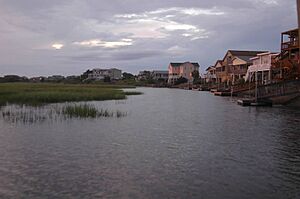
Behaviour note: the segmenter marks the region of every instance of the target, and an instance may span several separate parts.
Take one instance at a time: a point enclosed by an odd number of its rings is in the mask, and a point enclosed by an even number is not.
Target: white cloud
[[[207,38],[209,34],[204,28],[200,28],[196,25],[182,22],[182,14],[190,18],[195,17],[199,15],[224,15],[225,12],[220,11],[215,7],[211,9],[193,8],[175,7],[170,8],[163,8],[151,11],[147,11],[142,13],[138,13],[120,14],[113,16],[118,22],[118,27],[111,27],[114,31],[114,33],[131,33],[133,38],[164,38],[168,37],[172,35],[176,35],[186,37],[191,37],[193,41],[195,38],[200,39]],[[187,21],[187,19],[184,20]]]
[[[54,43],[53,45],[52,43],[52,48],[56,48],[54,49],[59,50],[63,48],[65,46],[63,44],[59,43]]]
[[[131,46],[133,43],[133,41],[134,40],[125,38],[118,41],[104,41],[100,39],[85,40],[85,41],[78,42],[74,42],[75,45],[78,45],[88,47],[95,47],[112,48],[118,48],[126,46]]]
[[[167,49],[167,52],[173,55],[182,55],[186,53],[187,51],[187,49],[179,46],[178,45],[174,45],[176,46],[173,46]]]
[[[278,1],[276,0],[261,0],[262,2],[268,5],[278,5]]]
[[[215,7],[211,9],[198,8],[194,8],[176,7],[172,7],[170,8],[163,8],[152,11],[147,12],[144,14],[162,14],[171,12],[174,13],[174,12],[177,13],[188,15],[196,16],[201,15],[223,15],[226,13],[222,11],[221,11],[216,8]]]

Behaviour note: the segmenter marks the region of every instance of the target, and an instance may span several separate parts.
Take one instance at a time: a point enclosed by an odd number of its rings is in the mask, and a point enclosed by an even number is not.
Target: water
[[[0,118],[0,198],[211,198],[300,198],[300,108],[275,107],[243,107],[236,105],[236,102],[229,98],[216,97],[207,92],[165,89],[139,88],[145,95],[131,96],[127,100],[98,102],[92,102],[96,107],[127,112],[126,117],[116,118],[86,118],[86,119],[47,117],[40,120],[13,120]],[[49,111],[49,106],[44,108]]]

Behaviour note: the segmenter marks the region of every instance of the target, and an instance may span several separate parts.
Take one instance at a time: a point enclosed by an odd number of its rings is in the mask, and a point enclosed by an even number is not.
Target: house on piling
[[[218,60],[215,64],[214,67],[216,71],[215,74],[216,72],[216,83],[219,84],[224,83],[228,81],[228,74],[222,60]]]
[[[276,78],[279,79],[291,79],[300,78],[300,64],[299,43],[299,29],[297,28],[298,29],[289,30],[282,33],[281,34],[281,52],[278,56],[277,61],[276,61],[274,70],[277,74]]]
[[[227,85],[238,84],[240,80],[244,81],[243,80],[246,75],[248,68],[252,63],[251,58],[256,57],[258,53],[259,54],[267,51],[252,51],[232,50],[228,50],[224,57],[222,61],[221,60],[217,61],[216,65],[214,66],[216,67],[217,83]]]
[[[215,84],[217,80],[216,77],[216,70],[215,66],[209,66],[206,70],[206,72],[204,76],[206,84],[207,83]]]
[[[245,77],[245,81],[252,82],[256,82],[256,79],[259,83],[260,84],[267,84],[271,83],[272,79],[272,67],[275,60],[279,53],[275,53],[267,52],[265,53],[263,53],[257,54],[257,56],[250,59],[252,61],[252,65],[250,65],[248,69]]]

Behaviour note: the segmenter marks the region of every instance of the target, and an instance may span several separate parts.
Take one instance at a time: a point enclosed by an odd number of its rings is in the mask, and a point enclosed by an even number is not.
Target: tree
[[[111,82],[111,78],[109,76],[105,76],[103,81],[109,83],[107,82]]]
[[[129,79],[134,79],[135,77],[133,74],[124,72],[122,75],[123,75],[123,79],[126,79],[124,80]]]
[[[89,70],[85,71],[80,77],[80,79],[81,81],[87,79],[89,74],[90,74],[93,72]]]
[[[174,84],[177,85],[181,84],[189,82],[187,81],[189,80],[183,77],[181,77],[177,79]]]
[[[198,83],[199,81],[199,71],[198,70],[194,70],[192,73],[193,81],[193,83]]]

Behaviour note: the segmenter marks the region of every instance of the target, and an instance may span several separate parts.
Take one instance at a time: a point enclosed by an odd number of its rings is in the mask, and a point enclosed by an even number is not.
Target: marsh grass
[[[22,104],[33,105],[37,106],[52,103],[70,102],[87,101],[92,101],[115,100],[126,99],[126,95],[136,95],[141,94],[140,92],[130,91],[123,91],[121,86],[107,85],[103,85],[87,84],[89,85],[82,84],[78,85],[68,84],[55,84],[37,83],[39,84],[31,83],[2,83],[0,86],[0,105],[11,104]]]
[[[90,105],[86,104],[82,105],[72,105],[74,106],[69,105],[63,108],[62,113],[65,115],[72,117],[81,117],[83,118],[90,117],[94,118],[97,117],[98,111],[96,108]]]
[[[85,103],[83,104],[73,103],[75,104],[66,104],[62,106],[58,105],[52,105],[45,107],[17,106],[19,105],[8,106],[2,110],[0,110],[0,117],[7,121],[14,123],[18,123],[29,124],[43,122],[47,120],[51,122],[56,121],[62,121],[73,118],[86,119],[90,118],[92,119],[104,117],[102,118],[109,118],[113,117],[118,118],[127,116],[127,113],[119,110],[114,111],[106,109],[97,109],[94,105]]]
[[[124,117],[128,114],[125,112],[123,112],[119,110],[115,111],[116,112],[105,109],[100,109],[98,110],[95,106],[88,104],[75,104],[73,105],[68,105],[63,108],[62,113],[67,116],[73,118],[89,118],[108,117],[118,117],[116,118],[122,117]]]
[[[12,108],[1,111],[1,115],[4,120],[9,121],[13,123],[24,123],[28,124],[40,122],[44,121],[47,119],[47,115],[42,111],[39,109],[31,108],[33,109],[23,108],[10,107]]]
[[[77,105],[69,105],[63,108],[62,112],[63,114],[72,118],[74,117],[81,118],[88,118],[105,117],[113,117],[114,115],[114,113],[110,111],[102,109],[99,110],[92,105],[86,104],[81,104]]]

